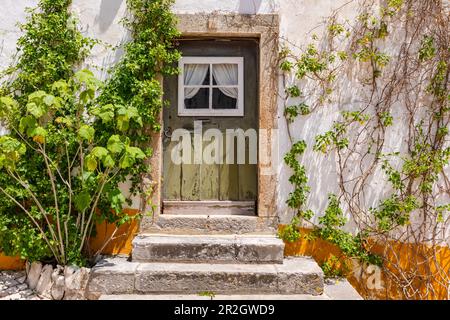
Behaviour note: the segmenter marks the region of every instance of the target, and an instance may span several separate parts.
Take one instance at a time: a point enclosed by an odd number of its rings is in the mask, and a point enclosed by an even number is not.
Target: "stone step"
[[[283,241],[275,236],[269,235],[178,235],[156,234],[140,234],[133,241],[132,262],[183,262],[206,263],[283,263],[284,245]]]
[[[217,295],[209,293],[197,294],[177,294],[134,294],[112,295],[104,295],[100,296],[99,300],[183,300],[220,300],[224,301],[235,300],[363,300],[359,294],[346,279],[327,279],[325,282],[324,291],[322,295],[300,294],[292,294],[288,295],[282,294],[257,294],[235,295]]]
[[[278,223],[274,218],[267,218],[255,216],[237,215],[210,215],[162,214],[151,220],[147,219],[143,219],[141,225],[141,232],[148,233],[183,234],[260,234],[264,233],[269,234],[276,234]]]
[[[302,295],[287,295],[271,294],[259,295],[255,294],[251,295],[219,295],[209,296],[205,294],[198,295],[186,295],[164,294],[160,295],[156,294],[126,294],[122,295],[104,295],[100,296],[99,300],[166,300],[170,301],[177,300],[201,300],[205,301],[212,300],[219,300],[223,301],[234,300],[331,300],[331,298],[324,294],[318,295],[300,294]]]
[[[314,260],[306,257],[284,258],[283,264],[205,264],[183,263],[144,263],[130,262],[123,258],[111,258],[100,261],[92,270],[87,292],[89,298],[97,299],[102,295],[129,294],[200,294],[204,292],[212,292],[216,294],[304,294],[319,295],[323,293],[324,285],[323,272]]]

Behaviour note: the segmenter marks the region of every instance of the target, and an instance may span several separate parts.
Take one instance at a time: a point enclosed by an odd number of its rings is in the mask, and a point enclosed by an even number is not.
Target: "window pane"
[[[210,64],[185,64],[184,67],[184,84],[187,85],[209,85],[210,83],[209,76],[210,78],[209,65]]]
[[[184,89],[185,97],[185,101],[184,99],[186,109],[208,109],[209,107],[209,89],[207,88],[186,88]]]
[[[213,91],[212,104],[212,108],[215,109],[237,109],[237,103],[238,89],[236,88],[214,88]]]
[[[238,65],[236,64],[213,64],[212,69],[213,67],[213,84],[216,85],[238,85]]]

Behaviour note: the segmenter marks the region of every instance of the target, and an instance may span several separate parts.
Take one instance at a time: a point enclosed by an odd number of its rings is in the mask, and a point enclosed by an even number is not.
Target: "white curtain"
[[[217,85],[238,85],[238,68],[236,64],[213,64],[213,76],[216,81]],[[238,88],[220,87],[221,92],[230,97],[237,99],[238,97]]]
[[[209,66],[208,64],[184,64],[184,85],[202,85],[208,72]],[[199,87],[195,87],[191,88],[185,88],[185,96],[184,94],[185,99],[189,99],[193,97],[197,94],[200,89]]]

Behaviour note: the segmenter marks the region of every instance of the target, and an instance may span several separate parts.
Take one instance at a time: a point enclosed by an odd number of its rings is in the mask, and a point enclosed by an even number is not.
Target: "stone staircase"
[[[213,218],[177,216],[171,217],[166,216],[163,220],[149,228],[134,239],[131,258],[121,257],[109,258],[101,261],[92,269],[87,295],[94,300],[101,296],[134,295],[200,295],[207,292],[216,295],[298,295],[321,296],[324,290],[323,272],[314,260],[306,257],[283,258],[284,242],[276,237],[273,230],[258,222],[257,217],[239,216],[210,216]]]

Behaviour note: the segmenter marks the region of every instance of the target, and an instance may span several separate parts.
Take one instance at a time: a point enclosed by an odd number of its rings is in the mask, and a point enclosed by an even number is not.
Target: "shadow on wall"
[[[262,0],[241,0],[239,1],[239,5],[238,12],[241,14],[256,14],[259,10],[261,6]]]
[[[95,23],[98,24],[98,28],[101,33],[108,32],[108,30],[114,22],[116,18],[119,13],[120,8],[124,1],[125,0],[102,0],[99,10],[98,14],[95,19]],[[108,51],[107,55],[102,59],[101,65],[102,71],[100,77],[102,79],[108,78],[109,74],[109,68],[113,66],[118,63],[121,59],[124,53],[123,46],[131,40],[131,34],[129,30],[125,29],[121,36],[121,39],[116,43],[111,44],[118,47]]]
[[[100,7],[99,15],[97,17],[95,22],[98,23],[100,32],[104,32],[110,27],[114,20],[123,1],[124,0],[102,0]]]

